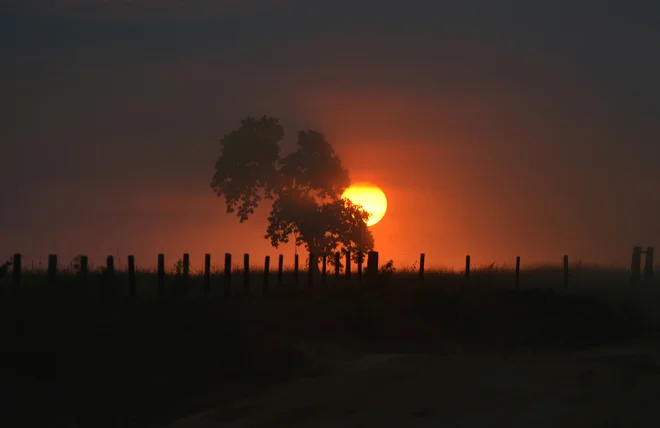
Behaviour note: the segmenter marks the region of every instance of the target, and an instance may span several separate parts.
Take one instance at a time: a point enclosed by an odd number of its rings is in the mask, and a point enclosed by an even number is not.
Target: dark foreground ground
[[[452,291],[429,287],[410,287],[321,291],[226,302],[218,298],[125,299],[5,298],[0,303],[0,336],[2,340],[0,399],[2,426],[139,427],[274,426],[371,426],[389,421],[402,426],[423,426],[441,421],[456,426],[492,425],[497,419],[515,426],[555,426],[578,420],[593,409],[597,418],[573,426],[606,426],[598,422],[611,412],[613,418],[658,404],[656,356],[657,293],[648,290],[594,295],[565,295],[544,291],[514,291],[466,288]]]
[[[249,397],[215,405],[206,410],[168,424],[165,428],[258,427],[369,427],[376,426],[415,427],[660,427],[660,414],[656,411],[660,400],[660,346],[652,343],[629,343],[613,347],[600,347],[583,351],[565,350],[544,351],[520,350],[512,352],[470,352],[410,354],[373,354],[340,364],[330,373],[293,380]]]

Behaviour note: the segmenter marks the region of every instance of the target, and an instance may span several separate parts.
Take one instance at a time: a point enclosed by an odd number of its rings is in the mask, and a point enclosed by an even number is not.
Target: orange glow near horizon
[[[342,195],[342,198],[348,199],[354,204],[363,206],[361,207],[370,214],[369,220],[367,222],[367,226],[373,226],[382,220],[387,210],[387,199],[385,193],[377,186],[367,183],[359,183],[352,185],[346,189]]]

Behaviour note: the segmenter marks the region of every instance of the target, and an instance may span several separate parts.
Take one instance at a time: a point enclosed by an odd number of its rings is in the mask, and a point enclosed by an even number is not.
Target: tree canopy
[[[374,248],[374,238],[365,224],[370,214],[341,196],[350,183],[349,171],[343,167],[340,159],[322,133],[312,130],[298,132],[295,150],[286,156],[281,155],[279,144],[284,136],[284,130],[278,118],[264,116],[260,119],[250,117],[243,119],[239,128],[224,136],[221,141],[222,151],[215,165],[211,186],[218,197],[224,197],[228,213],[236,213],[241,223],[247,220],[262,200],[272,200],[272,205],[265,237],[276,248],[282,243],[287,243],[294,236],[296,245],[303,245],[316,257],[336,251],[351,252],[355,258],[358,252],[366,252]]]

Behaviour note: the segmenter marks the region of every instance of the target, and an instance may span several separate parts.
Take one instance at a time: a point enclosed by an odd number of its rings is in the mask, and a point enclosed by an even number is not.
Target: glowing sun
[[[377,186],[366,183],[353,184],[342,193],[342,198],[348,199],[354,204],[361,205],[364,210],[371,214],[367,222],[367,226],[372,226],[379,222],[384,216],[387,210],[387,199],[383,191]]]

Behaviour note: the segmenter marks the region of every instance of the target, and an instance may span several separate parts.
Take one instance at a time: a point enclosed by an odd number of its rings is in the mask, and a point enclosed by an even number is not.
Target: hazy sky
[[[66,264],[76,253],[86,253],[99,264],[106,254],[135,254],[139,265],[153,265],[159,251],[172,261],[189,251],[194,265],[200,264],[205,251],[220,265],[222,252],[251,253],[257,261],[281,251],[290,259],[294,248],[273,249],[264,237],[267,206],[245,224],[224,212],[224,201],[216,198],[209,185],[221,137],[239,125],[241,117],[267,114],[280,117],[286,130],[284,150],[290,150],[299,129],[324,131],[356,181],[370,180],[385,189],[390,205],[387,215],[373,230],[382,259],[410,265],[425,251],[428,265],[459,266],[468,252],[476,264],[512,262],[520,254],[524,263],[559,262],[564,254],[587,261],[627,265],[633,245],[660,247],[660,7],[656,1],[520,0],[513,1],[205,0],[9,0],[0,5],[0,119],[2,206],[0,213],[0,258],[21,251],[29,261],[56,252]]]

